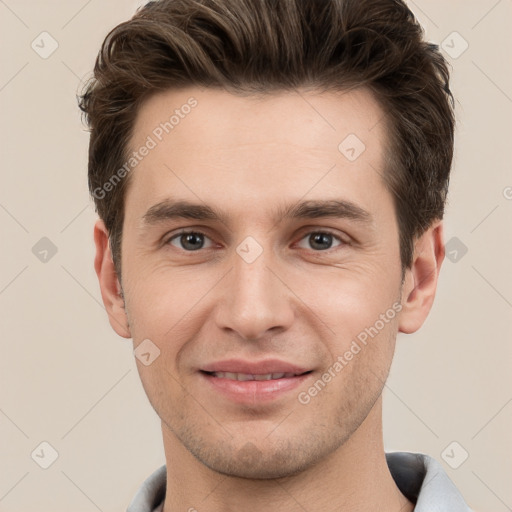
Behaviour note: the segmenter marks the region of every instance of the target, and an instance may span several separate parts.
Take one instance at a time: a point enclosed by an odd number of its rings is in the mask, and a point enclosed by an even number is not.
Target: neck
[[[382,436],[382,419],[381,398],[379,398],[369,415],[347,442],[326,458],[298,474],[276,479],[253,480],[220,474],[206,467],[187,451],[175,436],[163,425],[164,446],[167,464],[167,490],[163,512],[187,511],[192,512],[233,512],[241,510],[252,512],[260,511],[265,507],[283,512],[307,511],[368,512],[378,510],[382,512],[412,512],[414,507],[399,490],[390,473],[386,462]]]

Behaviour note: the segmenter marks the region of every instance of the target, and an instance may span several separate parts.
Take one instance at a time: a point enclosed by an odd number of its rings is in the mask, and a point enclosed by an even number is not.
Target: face
[[[126,196],[122,246],[122,287],[125,299],[126,331],[112,323],[121,335],[132,337],[136,349],[145,339],[150,352],[161,351],[149,366],[136,361],[144,389],[160,419],[168,443],[183,446],[207,467],[222,473],[252,478],[270,478],[294,474],[335,453],[367,420],[379,398],[390,367],[401,314],[401,272],[398,231],[392,196],[384,184],[386,129],[381,109],[370,93],[363,90],[341,93],[283,92],[261,97],[239,97],[219,90],[190,88],[153,95],[140,110],[129,149],[155,143],[134,169]],[[180,107],[179,121],[166,131],[161,125]]]

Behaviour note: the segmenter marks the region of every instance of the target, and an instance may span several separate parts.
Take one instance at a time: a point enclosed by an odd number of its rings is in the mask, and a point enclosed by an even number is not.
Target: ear
[[[108,315],[110,324],[117,334],[125,338],[131,338],[125,307],[124,300],[121,295],[122,289],[113,262],[109,241],[108,232],[102,220],[98,220],[94,227],[94,240],[96,248],[96,252],[94,264],[95,270],[98,277],[103,302]]]
[[[416,240],[414,246],[414,254],[411,268],[407,269],[402,287],[402,309],[399,322],[399,332],[410,334],[418,330],[426,319],[434,301],[440,269],[445,255],[445,250],[443,236],[443,226],[442,221],[437,221]]]

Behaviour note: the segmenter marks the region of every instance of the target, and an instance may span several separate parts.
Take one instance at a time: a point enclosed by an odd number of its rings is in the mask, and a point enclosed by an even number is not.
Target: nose
[[[287,329],[292,325],[294,316],[293,300],[294,296],[281,272],[282,266],[277,265],[270,249],[265,249],[254,261],[250,262],[236,252],[233,253],[232,262],[233,267],[224,280],[220,291],[222,297],[217,304],[216,315],[217,326],[224,331],[236,332],[240,338],[250,341],[256,341],[268,336]]]

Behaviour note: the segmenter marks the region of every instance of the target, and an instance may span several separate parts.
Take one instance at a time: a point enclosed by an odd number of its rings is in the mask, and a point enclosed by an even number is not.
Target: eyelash
[[[345,246],[349,244],[339,236],[329,230],[325,229],[318,229],[316,230],[312,230],[307,232],[301,237],[300,241],[309,236],[313,234],[326,234],[331,236],[340,242],[340,245],[338,246],[323,250],[317,250],[311,249],[315,253],[329,253],[343,246]],[[192,234],[199,235],[209,238],[207,234],[203,232],[196,230],[184,230],[180,232],[175,234],[170,237],[165,241],[164,245],[170,245],[173,240],[178,238],[184,235]],[[191,253],[196,253],[202,250],[207,250],[210,248],[203,248],[193,251],[183,249],[179,249],[184,252]]]

